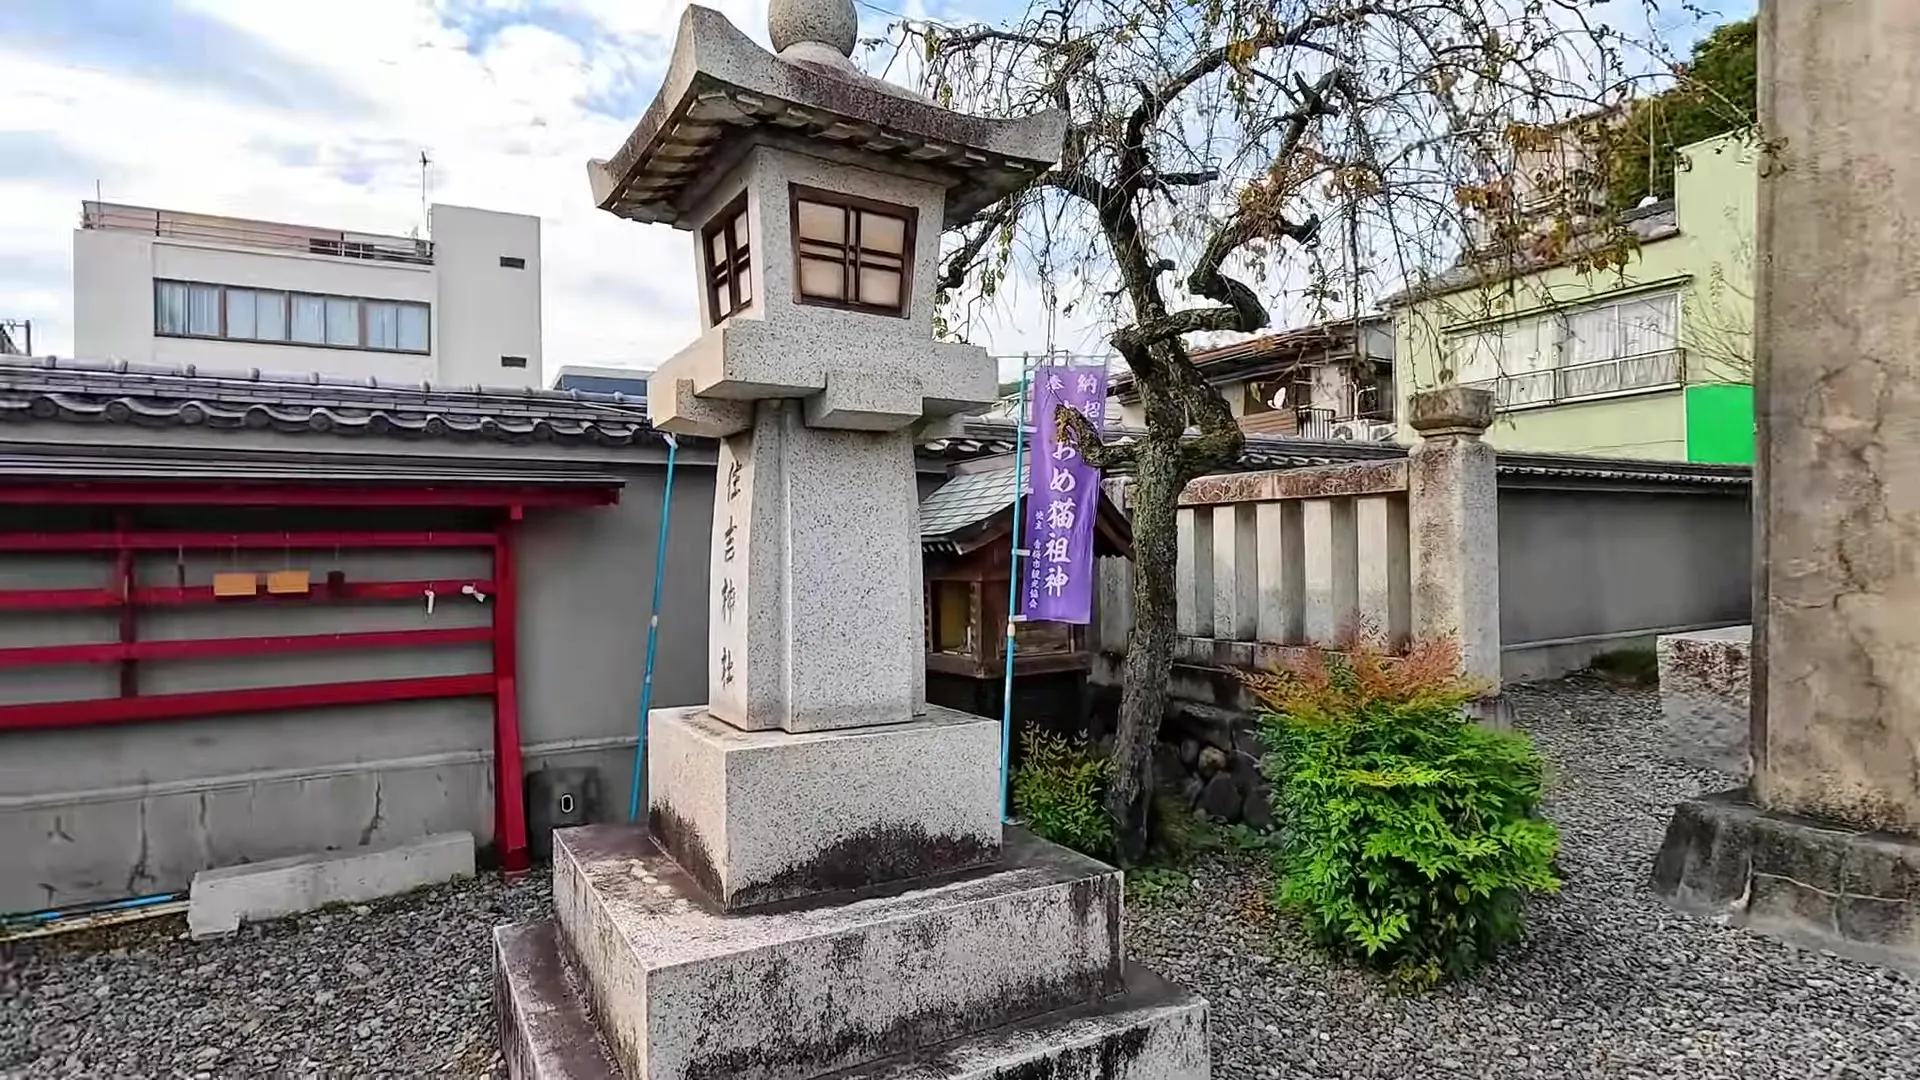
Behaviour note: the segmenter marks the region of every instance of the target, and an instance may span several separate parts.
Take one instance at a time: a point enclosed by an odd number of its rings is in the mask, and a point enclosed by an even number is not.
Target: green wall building
[[[1754,446],[1751,374],[1753,235],[1758,148],[1743,135],[1729,133],[1681,149],[1673,198],[1641,207],[1623,217],[1639,242],[1622,267],[1587,271],[1566,263],[1514,274],[1464,266],[1407,291],[1390,303],[1395,317],[1395,380],[1403,418],[1405,395],[1450,381],[1492,389],[1500,412],[1487,440],[1509,449],[1700,462],[1752,463]]]

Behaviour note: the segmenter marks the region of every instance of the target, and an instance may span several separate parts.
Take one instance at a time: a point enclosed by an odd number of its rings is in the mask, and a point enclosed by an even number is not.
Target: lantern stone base
[[[1713,916],[1804,947],[1820,949],[1891,968],[1920,973],[1920,840],[1769,812],[1754,804],[1744,789],[1685,801],[1676,807],[1653,871],[1653,891],[1675,909]]]
[[[496,933],[497,1004],[510,1075],[525,1077],[643,1076],[654,1080],[790,1080],[831,1075],[894,1079],[995,1075],[994,1068],[1051,1062],[1050,1076],[1185,1080],[1207,1076],[1206,1005],[1148,975],[1123,970],[1120,872],[1014,829],[1006,833],[1001,861],[984,869],[742,913],[720,911],[638,828],[592,826],[555,832],[554,921],[500,928]]]
[[[1012,1023],[833,1074],[832,1080],[1004,1080],[1008,1077],[1045,1077],[1049,1080],[1202,1080],[1209,1075],[1207,1004],[1142,968],[1126,972],[1126,990],[1113,998]],[[588,1008],[576,977],[569,970],[554,923],[544,920],[501,927],[495,931],[495,998],[507,1075],[515,1080],[618,1080],[622,1075]]]
[[[695,707],[653,711],[649,720],[648,819],[653,837],[717,905],[730,910],[953,872],[991,863],[1000,857],[1002,833],[999,781],[1000,724],[992,720],[937,707],[911,723],[818,732],[742,731]]]

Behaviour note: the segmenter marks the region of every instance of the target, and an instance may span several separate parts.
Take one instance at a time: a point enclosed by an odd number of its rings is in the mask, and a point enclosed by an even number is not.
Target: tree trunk
[[[1108,789],[1108,808],[1117,826],[1119,862],[1127,866],[1143,859],[1149,847],[1155,777],[1152,772],[1153,752],[1165,711],[1176,634],[1175,579],[1177,555],[1176,503],[1183,484],[1178,431],[1171,438],[1153,433],[1136,445],[1135,476],[1129,491],[1134,543],[1134,620],[1125,664],[1123,691],[1113,747],[1114,774]]]

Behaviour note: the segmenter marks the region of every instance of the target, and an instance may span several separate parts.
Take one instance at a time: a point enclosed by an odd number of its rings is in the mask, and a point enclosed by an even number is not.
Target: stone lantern
[[[926,704],[914,439],[921,427],[985,408],[996,396],[996,367],[981,347],[935,341],[932,320],[940,236],[1049,169],[1061,147],[1067,118],[1055,112],[1005,122],[961,115],[859,72],[850,61],[858,23],[850,0],[773,0],[769,54],[708,8],[687,8],[662,90],[617,154],[588,166],[597,205],[621,217],[683,229],[691,237],[703,332],[649,378],[649,414],[658,429],[719,440],[710,560],[708,703],[652,714],[647,747],[648,827],[597,825],[554,834],[554,919],[496,932],[502,1036],[511,1075],[707,1080],[1030,1076],[1185,1080],[1208,1075],[1206,1004],[1123,961],[1120,873],[1001,823],[999,722]]]

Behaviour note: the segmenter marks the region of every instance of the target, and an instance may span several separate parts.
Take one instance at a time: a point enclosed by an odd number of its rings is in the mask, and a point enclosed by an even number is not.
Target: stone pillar
[[[1308,643],[1326,647],[1340,646],[1358,630],[1358,600],[1357,543],[1353,499],[1312,498],[1300,500],[1302,538],[1303,636]]]
[[[1259,568],[1259,592],[1256,639],[1260,641],[1294,644],[1301,642],[1303,617],[1301,600],[1304,590],[1302,521],[1298,500],[1259,502],[1256,506],[1256,549]]]
[[[1211,507],[1182,507],[1177,511],[1176,600],[1176,633],[1185,636],[1206,637],[1211,635],[1214,621],[1213,516]]]
[[[1249,641],[1256,639],[1259,586],[1255,503],[1230,503],[1213,506],[1214,617],[1212,635],[1216,640]]]
[[[1911,113],[1920,95],[1919,6],[1893,4],[1771,5],[1762,35],[1763,102],[1770,138],[1788,134],[1779,168],[1764,169],[1757,231],[1756,392],[1760,455],[1756,479],[1755,729],[1756,793],[1769,808],[1906,833],[1920,832],[1920,429],[1920,311],[1913,299],[1920,291],[1920,143],[1912,138]]]
[[[1493,396],[1490,391],[1453,386],[1414,394],[1408,400],[1409,423],[1421,438],[1409,455],[1408,508],[1412,570],[1411,620],[1415,640],[1448,637],[1458,643],[1464,673],[1490,685],[1490,694],[1497,694],[1501,681],[1500,654],[1497,489],[1494,449],[1481,438],[1493,420]]]
[[[1682,908],[1707,910],[1791,939],[1902,967],[1920,963],[1920,791],[1920,407],[1920,265],[1920,144],[1913,140],[1911,115],[1920,99],[1920,5],[1889,3],[1819,4],[1770,2],[1761,4],[1759,104],[1767,157],[1762,166],[1756,234],[1755,401],[1758,439],[1755,478],[1755,588],[1751,712],[1754,773],[1751,789],[1681,804],[1655,869],[1655,889]]]

